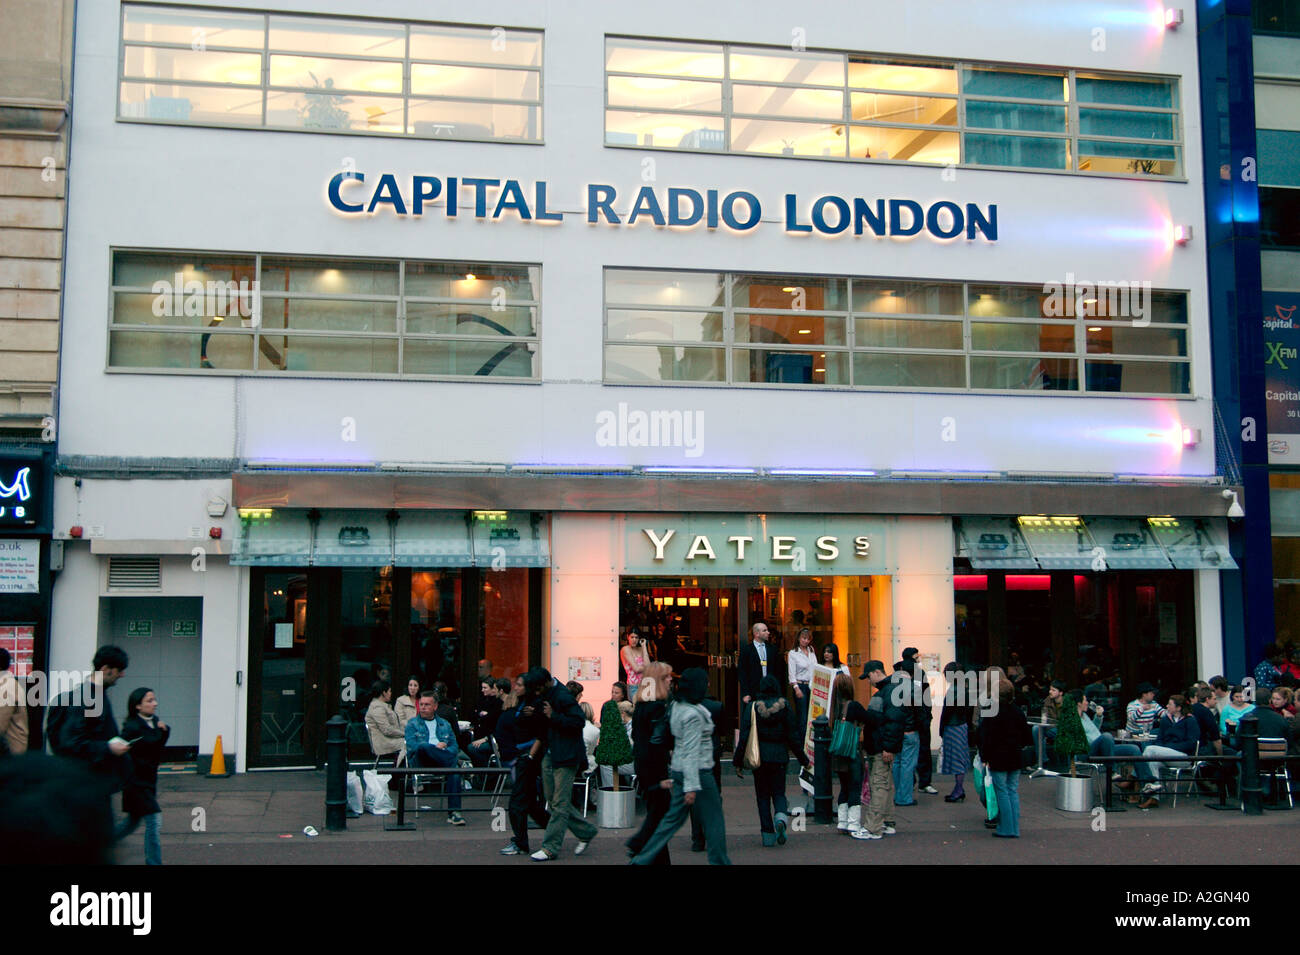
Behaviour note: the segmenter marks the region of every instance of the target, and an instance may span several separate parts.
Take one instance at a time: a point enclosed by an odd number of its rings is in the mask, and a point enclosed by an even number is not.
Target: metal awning
[[[1012,517],[960,517],[954,521],[957,538],[957,556],[969,559],[973,569],[992,570],[1037,569],[1039,565],[1027,546],[1016,525],[1016,519]]]
[[[1237,569],[1237,565],[1231,556],[1226,543],[1227,531],[1222,520],[1161,517],[1147,519],[1153,533],[1168,555],[1173,566],[1178,569],[1207,569],[1230,570]]]
[[[1106,518],[1086,518],[1086,524],[1096,545],[1102,549],[1102,556],[1108,569],[1170,569],[1174,566],[1156,538],[1147,520],[1132,518]]]
[[[1103,570],[1106,566],[1097,564],[1098,558],[1104,556],[1104,552],[1099,549],[1083,520],[1077,517],[1025,516],[1017,519],[1018,526],[1041,569],[1048,570]]]

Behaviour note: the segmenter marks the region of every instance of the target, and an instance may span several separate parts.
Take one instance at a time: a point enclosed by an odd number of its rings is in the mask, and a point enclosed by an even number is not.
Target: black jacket
[[[744,645],[740,651],[738,667],[738,679],[741,697],[757,698],[759,684],[764,675],[761,662],[752,640]],[[774,676],[781,687],[786,686],[786,676],[783,655],[770,639],[766,644],[767,664],[767,675]]]
[[[669,778],[669,762],[672,739],[668,724],[667,702],[662,699],[650,702],[638,702],[634,708],[632,720],[632,734],[634,765],[637,775],[638,787],[643,791]]]
[[[1024,766],[1023,748],[1033,744],[1033,738],[1024,714],[1012,703],[1000,703],[997,715],[981,718],[978,730],[979,751],[982,761],[992,770],[1002,772],[1018,771]]]
[[[723,704],[719,701],[710,697],[706,697],[700,702],[709,712],[714,727],[712,737],[714,767],[717,772],[720,767],[723,742],[722,733],[722,720]]]
[[[906,712],[897,702],[894,691],[900,684],[896,674],[881,682],[865,708],[867,714],[862,741],[862,748],[869,755],[875,756],[883,752],[897,754],[901,752],[908,720]],[[850,706],[849,718],[854,718],[856,711]]]
[[[134,741],[130,750],[132,770],[123,792],[123,812],[133,816],[141,816],[157,813],[161,811],[156,799],[157,772],[165,744],[170,734],[170,728],[158,729],[156,723],[152,727],[136,714],[124,721],[121,735],[128,741]]]
[[[84,684],[60,695],[48,710],[46,734],[51,749],[56,755],[79,760],[89,767],[107,786],[110,793],[122,789],[131,772],[130,755],[116,756],[109,751],[108,742],[119,734],[111,703],[103,687],[88,687]]]
[[[555,683],[542,694],[541,699],[550,704],[552,711],[549,719],[548,750],[554,767],[586,767],[586,752],[582,734],[586,721],[585,716],[574,698],[563,685]]]
[[[793,753],[801,765],[806,766],[809,761],[804,752],[795,717],[786,700],[781,697],[761,698],[742,708],[740,736],[732,761],[738,767],[742,766],[744,754],[748,745],[749,733],[754,731],[754,726],[751,722],[751,710],[754,715],[757,726],[760,759],[761,763],[785,765],[788,761],[788,753]]]

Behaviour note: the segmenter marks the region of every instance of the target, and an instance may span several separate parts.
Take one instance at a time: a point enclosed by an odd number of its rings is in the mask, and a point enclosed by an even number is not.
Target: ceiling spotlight
[[[1224,489],[1222,492],[1223,499],[1232,501],[1227,510],[1227,516],[1231,519],[1241,519],[1246,515],[1238,500],[1237,492],[1231,489]]]

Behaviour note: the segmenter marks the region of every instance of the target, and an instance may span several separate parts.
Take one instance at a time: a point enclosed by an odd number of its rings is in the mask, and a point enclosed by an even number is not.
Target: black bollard
[[[1262,788],[1259,775],[1258,720],[1251,712],[1240,719],[1238,725],[1238,739],[1241,750],[1240,779],[1240,793],[1243,812],[1248,815],[1262,815]]]
[[[347,801],[346,794],[347,752],[346,732],[347,722],[343,717],[336,715],[326,722],[326,829],[330,831],[345,831],[347,827],[346,820]]]
[[[830,724],[823,714],[813,721],[814,767],[814,821],[819,824],[830,824],[832,820],[832,807],[831,758],[829,748],[831,739]]]

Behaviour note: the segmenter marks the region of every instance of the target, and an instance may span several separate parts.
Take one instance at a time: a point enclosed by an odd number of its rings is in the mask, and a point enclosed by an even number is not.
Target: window
[[[487,263],[299,258],[245,254],[118,251],[114,255],[108,367],[121,370],[181,370],[200,373],[317,374],[348,377],[359,376],[537,378],[536,357],[539,339],[540,269],[535,266]]]
[[[1184,395],[1191,393],[1186,293],[1115,284],[1030,286],[901,279],[605,269],[605,382],[626,384],[677,383],[836,387]]]
[[[863,159],[1088,172],[1127,175],[1174,176],[1180,174],[1181,138],[1175,79],[906,60],[866,55],[606,37],[606,144],[837,159]]]
[[[542,125],[541,83],[542,35],[539,31],[273,14],[127,4],[123,6],[122,48],[118,116],[132,121],[269,128],[473,140],[540,142]]]
[[[1252,7],[1254,33],[1259,34],[1286,36],[1300,36],[1300,0],[1256,0]]]

